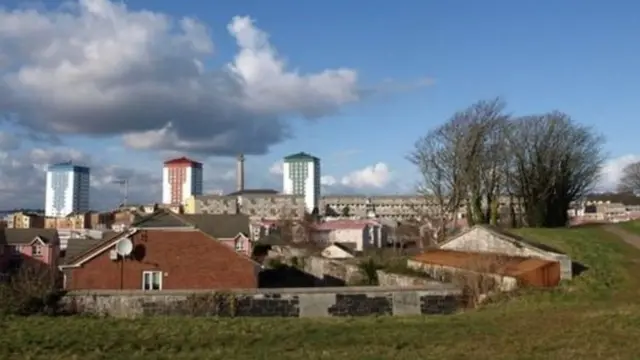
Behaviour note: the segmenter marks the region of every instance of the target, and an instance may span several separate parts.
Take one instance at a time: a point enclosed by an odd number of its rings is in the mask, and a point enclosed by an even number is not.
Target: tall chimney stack
[[[237,157],[237,165],[236,174],[237,180],[236,178],[237,184],[236,189],[239,193],[240,192],[244,191],[244,183],[245,179],[244,168],[244,162],[245,158],[243,154],[239,154]]]

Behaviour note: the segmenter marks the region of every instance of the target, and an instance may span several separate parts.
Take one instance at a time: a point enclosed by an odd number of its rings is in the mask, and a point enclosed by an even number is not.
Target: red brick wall
[[[145,245],[145,256],[141,261],[125,260],[122,264],[122,289],[142,289],[142,271],[163,271],[162,285],[164,290],[177,289],[211,289],[256,288],[258,283],[255,263],[237,253],[232,249],[198,231],[173,231],[149,230],[136,233],[132,238],[133,246]],[[95,289],[121,289],[121,262],[111,261],[108,250],[79,267],[67,271],[66,287],[70,290]]]

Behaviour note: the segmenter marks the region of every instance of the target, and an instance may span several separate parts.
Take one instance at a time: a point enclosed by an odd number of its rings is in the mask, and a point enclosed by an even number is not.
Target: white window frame
[[[246,250],[244,245],[244,241],[241,240],[244,240],[240,237],[239,237],[237,238],[236,238],[234,246],[236,251],[244,251]]]
[[[39,245],[32,245],[32,256],[35,257],[42,257],[43,255],[43,251],[42,246],[38,244]]]
[[[163,289],[163,272],[161,271],[143,271],[142,274],[142,282],[141,286],[142,290],[149,291],[158,291]],[[159,288],[157,289],[153,289],[151,288],[153,284],[153,277],[156,273],[157,274],[159,279]],[[149,277],[151,282],[149,284],[150,288],[146,288],[146,279],[148,275]]]

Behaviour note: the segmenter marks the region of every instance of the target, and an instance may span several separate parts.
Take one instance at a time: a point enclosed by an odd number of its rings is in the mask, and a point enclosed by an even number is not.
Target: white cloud
[[[640,161],[640,155],[629,154],[608,160],[604,165],[602,169],[598,186],[598,190],[605,191],[615,191],[621,177],[624,169],[627,165]]]
[[[255,22],[249,17],[234,17],[227,27],[229,34],[235,38],[239,51],[230,63],[217,70],[206,68],[215,48],[206,25],[192,18],[173,19],[168,15],[147,10],[133,11],[123,3],[104,0],[81,0],[54,10],[0,10],[0,54],[4,54],[0,66],[0,112],[15,114],[19,124],[35,132],[58,135],[73,134],[101,136],[123,136],[124,144],[134,149],[163,149],[225,155],[235,154],[240,151],[249,154],[265,153],[269,147],[291,136],[290,129],[284,120],[296,116],[315,118],[333,113],[346,104],[359,101],[362,93],[357,84],[357,72],[346,68],[329,69],[307,74],[289,69],[270,41],[268,34],[255,26]]]
[[[365,168],[353,171],[342,177],[337,177],[330,175],[321,176],[321,185],[328,187],[333,187],[338,186],[343,188],[356,189],[382,189],[389,185],[392,179],[392,173],[386,163],[379,162],[374,165],[365,167]]]
[[[391,173],[388,167],[385,163],[379,162],[372,166],[369,166],[359,170],[350,173],[342,178],[341,181],[341,185],[357,188],[383,188],[388,184],[391,178]]]
[[[108,209],[118,205],[124,199],[119,186],[112,181],[123,178],[129,179],[129,200],[137,202],[155,202],[159,198],[161,182],[157,173],[106,164],[97,164],[92,157],[77,150],[61,147],[44,149],[40,148],[35,148],[28,151],[20,151],[2,152],[0,158],[0,210],[8,210],[21,207],[38,208],[44,208],[45,172],[48,165],[54,163],[71,160],[75,163],[91,167],[91,188],[90,197],[92,209]]]
[[[337,184],[335,177],[328,175],[324,175],[326,176],[321,176],[321,181],[320,181],[322,186],[332,186]]]
[[[283,161],[279,161],[275,163],[269,168],[269,173],[272,175],[278,176],[282,176],[283,174]]]

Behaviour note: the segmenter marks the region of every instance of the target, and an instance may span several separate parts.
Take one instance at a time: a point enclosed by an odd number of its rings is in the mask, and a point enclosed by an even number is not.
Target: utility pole
[[[122,207],[126,207],[128,198],[128,179],[117,179],[119,180],[114,180],[113,183],[121,185],[121,187],[123,190],[124,196],[123,200]]]

